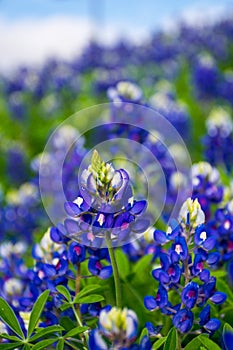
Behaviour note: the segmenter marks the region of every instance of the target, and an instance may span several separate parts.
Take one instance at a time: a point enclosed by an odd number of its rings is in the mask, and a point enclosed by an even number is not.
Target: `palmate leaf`
[[[22,339],[24,339],[24,335],[17,318],[14,312],[7,302],[1,297],[0,298],[0,316],[3,321],[4,322],[8,325],[10,329]]]
[[[44,307],[49,295],[50,290],[46,290],[40,295],[33,307],[30,317],[29,322],[27,335],[28,335],[29,338],[30,336],[34,330],[37,325]]]

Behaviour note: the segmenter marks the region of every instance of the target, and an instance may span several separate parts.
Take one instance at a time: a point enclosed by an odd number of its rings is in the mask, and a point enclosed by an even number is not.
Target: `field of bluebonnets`
[[[1,170],[0,245],[0,349],[127,349],[202,350],[233,349],[233,183],[231,179],[233,160],[233,22],[231,17],[213,24],[195,28],[182,24],[173,33],[155,32],[146,43],[139,46],[129,42],[120,42],[109,48],[92,42],[80,57],[69,62],[50,60],[39,69],[23,66],[10,75],[2,75],[0,81],[0,166]],[[119,151],[117,143],[107,151],[116,158],[119,152],[127,157],[130,148],[137,153],[133,143],[149,150],[158,161],[165,177],[166,194],[161,212],[155,223],[149,218],[160,204],[155,180],[154,206],[150,205],[140,186],[140,180],[125,162],[109,162],[97,147],[103,140],[127,139],[129,147]],[[176,129],[184,141],[193,165],[177,168],[176,164],[185,152],[175,143],[167,147],[158,130],[160,122],[152,118],[149,129],[144,125],[144,109],[156,111]],[[88,113],[75,125],[60,124],[76,111],[110,101],[108,121],[101,127],[82,132],[89,124]],[[67,214],[62,222],[54,222],[48,214],[63,206]],[[173,211],[180,187],[183,195],[179,211]],[[58,185],[62,165],[62,183],[66,199],[61,196]],[[43,151],[48,138],[59,125],[47,150]],[[80,166],[87,153],[89,161],[84,164],[79,181]],[[192,192],[188,193],[182,186],[191,182]],[[41,187],[45,201],[43,206],[40,195]],[[143,167],[148,168],[145,156]]]

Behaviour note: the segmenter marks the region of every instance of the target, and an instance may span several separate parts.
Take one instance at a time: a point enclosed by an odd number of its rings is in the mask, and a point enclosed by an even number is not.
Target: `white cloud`
[[[191,26],[201,26],[205,24],[211,24],[220,19],[227,14],[231,14],[233,10],[232,6],[227,6],[228,13],[226,9],[226,4],[221,4],[220,2],[217,6],[216,4],[211,6],[209,3],[197,2],[192,5],[188,6],[181,11],[179,15],[175,17],[175,21],[173,16],[167,16],[161,20],[161,24],[162,28],[170,30],[174,30],[177,26],[178,21],[183,22]]]
[[[93,32],[93,26],[91,22],[81,18],[56,16],[43,19],[30,20],[28,19],[11,22],[2,18],[0,21],[0,50],[1,54],[0,63],[0,70],[11,68],[20,64],[37,64],[43,62],[46,58],[54,56],[66,59],[70,58],[79,52],[87,43]]]
[[[35,65],[43,63],[48,58],[55,57],[68,60],[80,53],[93,36],[101,40],[106,44],[112,43],[121,37],[138,42],[145,41],[152,29],[147,24],[143,27],[133,27],[126,23],[112,23],[102,27],[85,18],[68,15],[63,16],[59,15],[44,18],[30,19],[25,19],[10,21],[3,17],[0,17],[0,50],[1,54],[0,59],[0,72],[9,70],[23,64]],[[208,6],[201,3],[187,8],[182,12],[170,17],[159,19],[160,27],[167,29],[173,29],[177,23],[177,19],[182,19],[190,24],[196,25],[205,22],[209,23],[218,18],[224,13],[226,8],[220,4],[216,6]]]
[[[104,39],[104,43],[108,44],[113,42],[122,37],[140,40],[145,34],[145,30],[138,29],[136,32],[134,29],[117,24],[102,28],[98,27],[88,19],[71,16],[51,16],[46,18],[31,19],[27,19],[15,21],[10,21],[4,18],[0,18],[0,50],[1,54],[0,61],[0,71],[7,71],[21,64],[29,64],[31,65],[43,63],[47,58],[55,57],[68,60],[80,53],[83,48],[87,45],[91,38]]]

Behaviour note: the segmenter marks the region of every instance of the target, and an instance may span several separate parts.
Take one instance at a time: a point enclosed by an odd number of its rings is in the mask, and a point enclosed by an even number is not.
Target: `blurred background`
[[[112,44],[120,38],[132,40],[136,44],[148,39],[152,32],[160,29],[173,30],[177,23],[182,21],[196,26],[218,20],[223,16],[232,12],[233,2],[228,0],[216,1],[218,0],[190,1],[183,0],[162,2],[150,0],[141,1],[105,0],[27,0],[16,1],[12,0],[0,0],[0,47],[1,53],[0,70],[5,73],[20,64],[41,64],[47,59],[53,57],[68,60],[77,56],[90,40],[99,40],[105,44]]]

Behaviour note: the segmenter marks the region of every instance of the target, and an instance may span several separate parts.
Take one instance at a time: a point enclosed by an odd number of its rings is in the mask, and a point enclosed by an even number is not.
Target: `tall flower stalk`
[[[129,242],[131,238],[138,234],[143,233],[148,228],[150,223],[148,219],[140,217],[146,209],[148,203],[144,200],[136,201],[133,196],[133,190],[130,181],[129,174],[123,169],[115,170],[112,164],[104,162],[96,150],[92,154],[91,165],[83,171],[81,178],[81,183],[79,195],[74,201],[65,203],[65,208],[67,213],[71,218],[65,219],[65,227],[67,236],[85,245],[95,248],[102,248],[107,246],[114,279],[116,296],[116,306],[121,308],[121,294],[120,277],[115,252],[115,247]],[[98,269],[99,261],[93,261],[94,265],[92,270]]]
[[[215,245],[215,238],[209,235],[206,231],[204,223],[205,221],[205,216],[198,201],[190,198],[183,204],[180,213],[179,222],[173,222],[166,232],[155,230],[154,235],[156,243],[162,246],[166,244],[166,249],[161,249],[160,258],[161,267],[153,270],[152,275],[159,283],[159,287],[155,296],[146,296],[144,300],[145,307],[151,311],[158,309],[165,315],[171,316],[174,325],[178,330],[181,335],[191,331],[197,334],[204,332],[211,334],[215,332],[220,326],[220,320],[210,317],[210,305],[206,302],[210,301],[215,304],[221,304],[226,300],[226,296],[223,292],[216,291],[216,278],[210,275],[209,266],[215,266],[218,262],[219,258],[219,254],[212,251]],[[169,293],[171,291],[175,292],[179,295],[179,300],[178,304],[171,304]],[[195,320],[194,308],[199,308],[199,315],[197,320]]]

